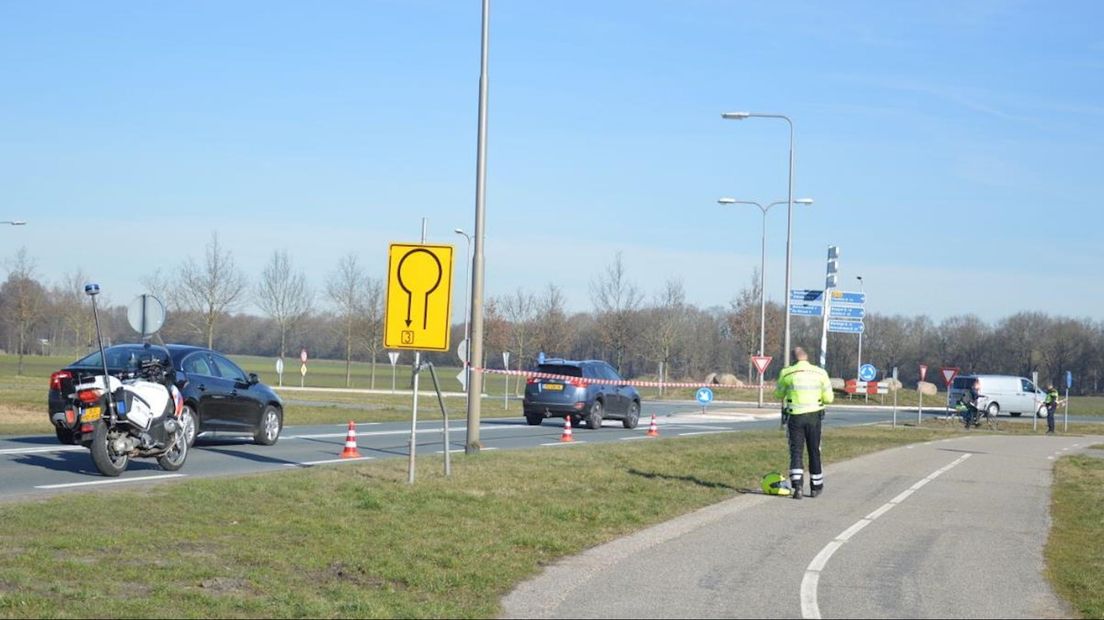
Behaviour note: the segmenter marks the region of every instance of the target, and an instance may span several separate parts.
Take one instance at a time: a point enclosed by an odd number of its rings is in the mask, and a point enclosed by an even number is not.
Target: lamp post
[[[10,220],[8,221],[0,221],[0,224],[7,224],[13,226],[22,226],[26,225],[27,221],[17,220]]]
[[[790,365],[790,300],[792,245],[792,232],[793,192],[794,182],[793,178],[794,164],[794,130],[792,120],[786,115],[778,114],[743,112],[722,113],[722,118],[726,120],[743,120],[749,118],[769,118],[785,120],[789,126],[789,145],[787,231],[785,272],[784,315],[784,367]]]
[[[765,345],[765,278],[766,236],[766,219],[767,213],[772,207],[782,204],[788,204],[788,201],[777,201],[764,206],[758,202],[739,200],[728,197],[719,198],[718,203],[723,205],[738,204],[747,204],[756,206],[762,211],[762,217],[760,285],[760,336],[758,356],[764,355]],[[759,385],[758,408],[763,406],[763,382],[761,373]],[[813,203],[811,197],[792,201],[799,204],[808,205]]]
[[[467,243],[467,247],[465,256],[466,260],[465,281],[465,328],[464,332],[465,352],[464,360],[465,366],[465,389],[470,379],[470,344],[469,321],[471,304],[470,279],[471,258],[470,253],[472,237],[461,229],[457,228],[454,232],[465,237]]]

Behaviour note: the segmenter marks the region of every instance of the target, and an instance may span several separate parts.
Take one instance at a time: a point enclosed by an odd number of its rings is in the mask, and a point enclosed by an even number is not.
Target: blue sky
[[[650,297],[669,279],[682,278],[690,303],[726,306],[758,267],[761,215],[754,207],[718,207],[720,195],[765,202],[786,198],[787,127],[773,120],[723,121],[725,110],[789,114],[796,126],[796,197],[814,197],[815,206],[794,208],[793,285],[798,289],[822,285],[826,245],[840,245],[842,284],[864,276],[869,311],[942,317],[971,312],[991,321],[1024,309],[1103,319],[1101,165],[1104,160],[1104,2],[832,2],[753,3],[715,0],[609,2],[500,0],[492,3],[486,248],[488,296],[560,285],[572,309],[589,310],[588,283],[621,251],[631,279]],[[453,229],[473,230],[480,9],[479,0],[413,0],[298,3],[264,2],[2,2],[0,16],[0,219],[27,219],[27,228],[0,227],[0,258],[26,245],[46,280],[83,267],[117,303],[142,292],[139,278],[197,256],[215,229],[247,275],[255,278],[274,249],[286,249],[318,288],[344,254],[356,253],[376,278],[385,275],[388,243],[418,241],[422,216],[429,218],[429,242],[466,245]],[[767,294],[781,301],[786,220],[784,206],[768,216]],[[465,280],[462,262],[454,276],[458,296]]]

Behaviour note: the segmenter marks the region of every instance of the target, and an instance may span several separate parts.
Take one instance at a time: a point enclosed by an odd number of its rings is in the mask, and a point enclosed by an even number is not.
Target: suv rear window
[[[973,384],[975,377],[967,376],[963,377],[956,377],[953,381],[952,385],[952,389],[969,389]]]
[[[582,377],[582,370],[579,366],[563,364],[543,364],[538,366],[537,372],[577,377]]]

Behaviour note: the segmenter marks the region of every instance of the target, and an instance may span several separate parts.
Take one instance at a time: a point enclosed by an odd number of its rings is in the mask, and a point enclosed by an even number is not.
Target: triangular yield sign
[[[950,386],[954,378],[957,374],[959,372],[959,368],[955,367],[945,367],[947,368],[942,368],[941,372],[942,372],[946,385]]]
[[[772,356],[752,356],[751,358],[755,366],[761,375],[764,373],[766,368],[768,367],[772,360]]]

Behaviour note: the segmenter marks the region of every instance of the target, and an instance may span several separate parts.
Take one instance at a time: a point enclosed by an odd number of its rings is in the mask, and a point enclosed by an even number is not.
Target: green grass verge
[[[142,490],[112,490],[2,507],[4,527],[0,530],[0,615],[19,617],[79,616],[84,617],[490,617],[498,613],[500,597],[549,562],[726,498],[745,487],[755,488],[764,472],[781,469],[785,461],[784,437],[777,430],[552,450],[509,451],[455,458],[452,479],[440,476],[441,458],[420,458],[418,484],[406,485],[405,461],[399,459],[227,479],[182,481]],[[946,436],[944,429],[827,428],[824,455],[830,464],[889,447]]]
[[[1085,618],[1104,618],[1104,510],[1104,459],[1081,455],[1061,458],[1055,465],[1051,508],[1052,524],[1045,551],[1048,577],[1059,594],[1069,602]]]

